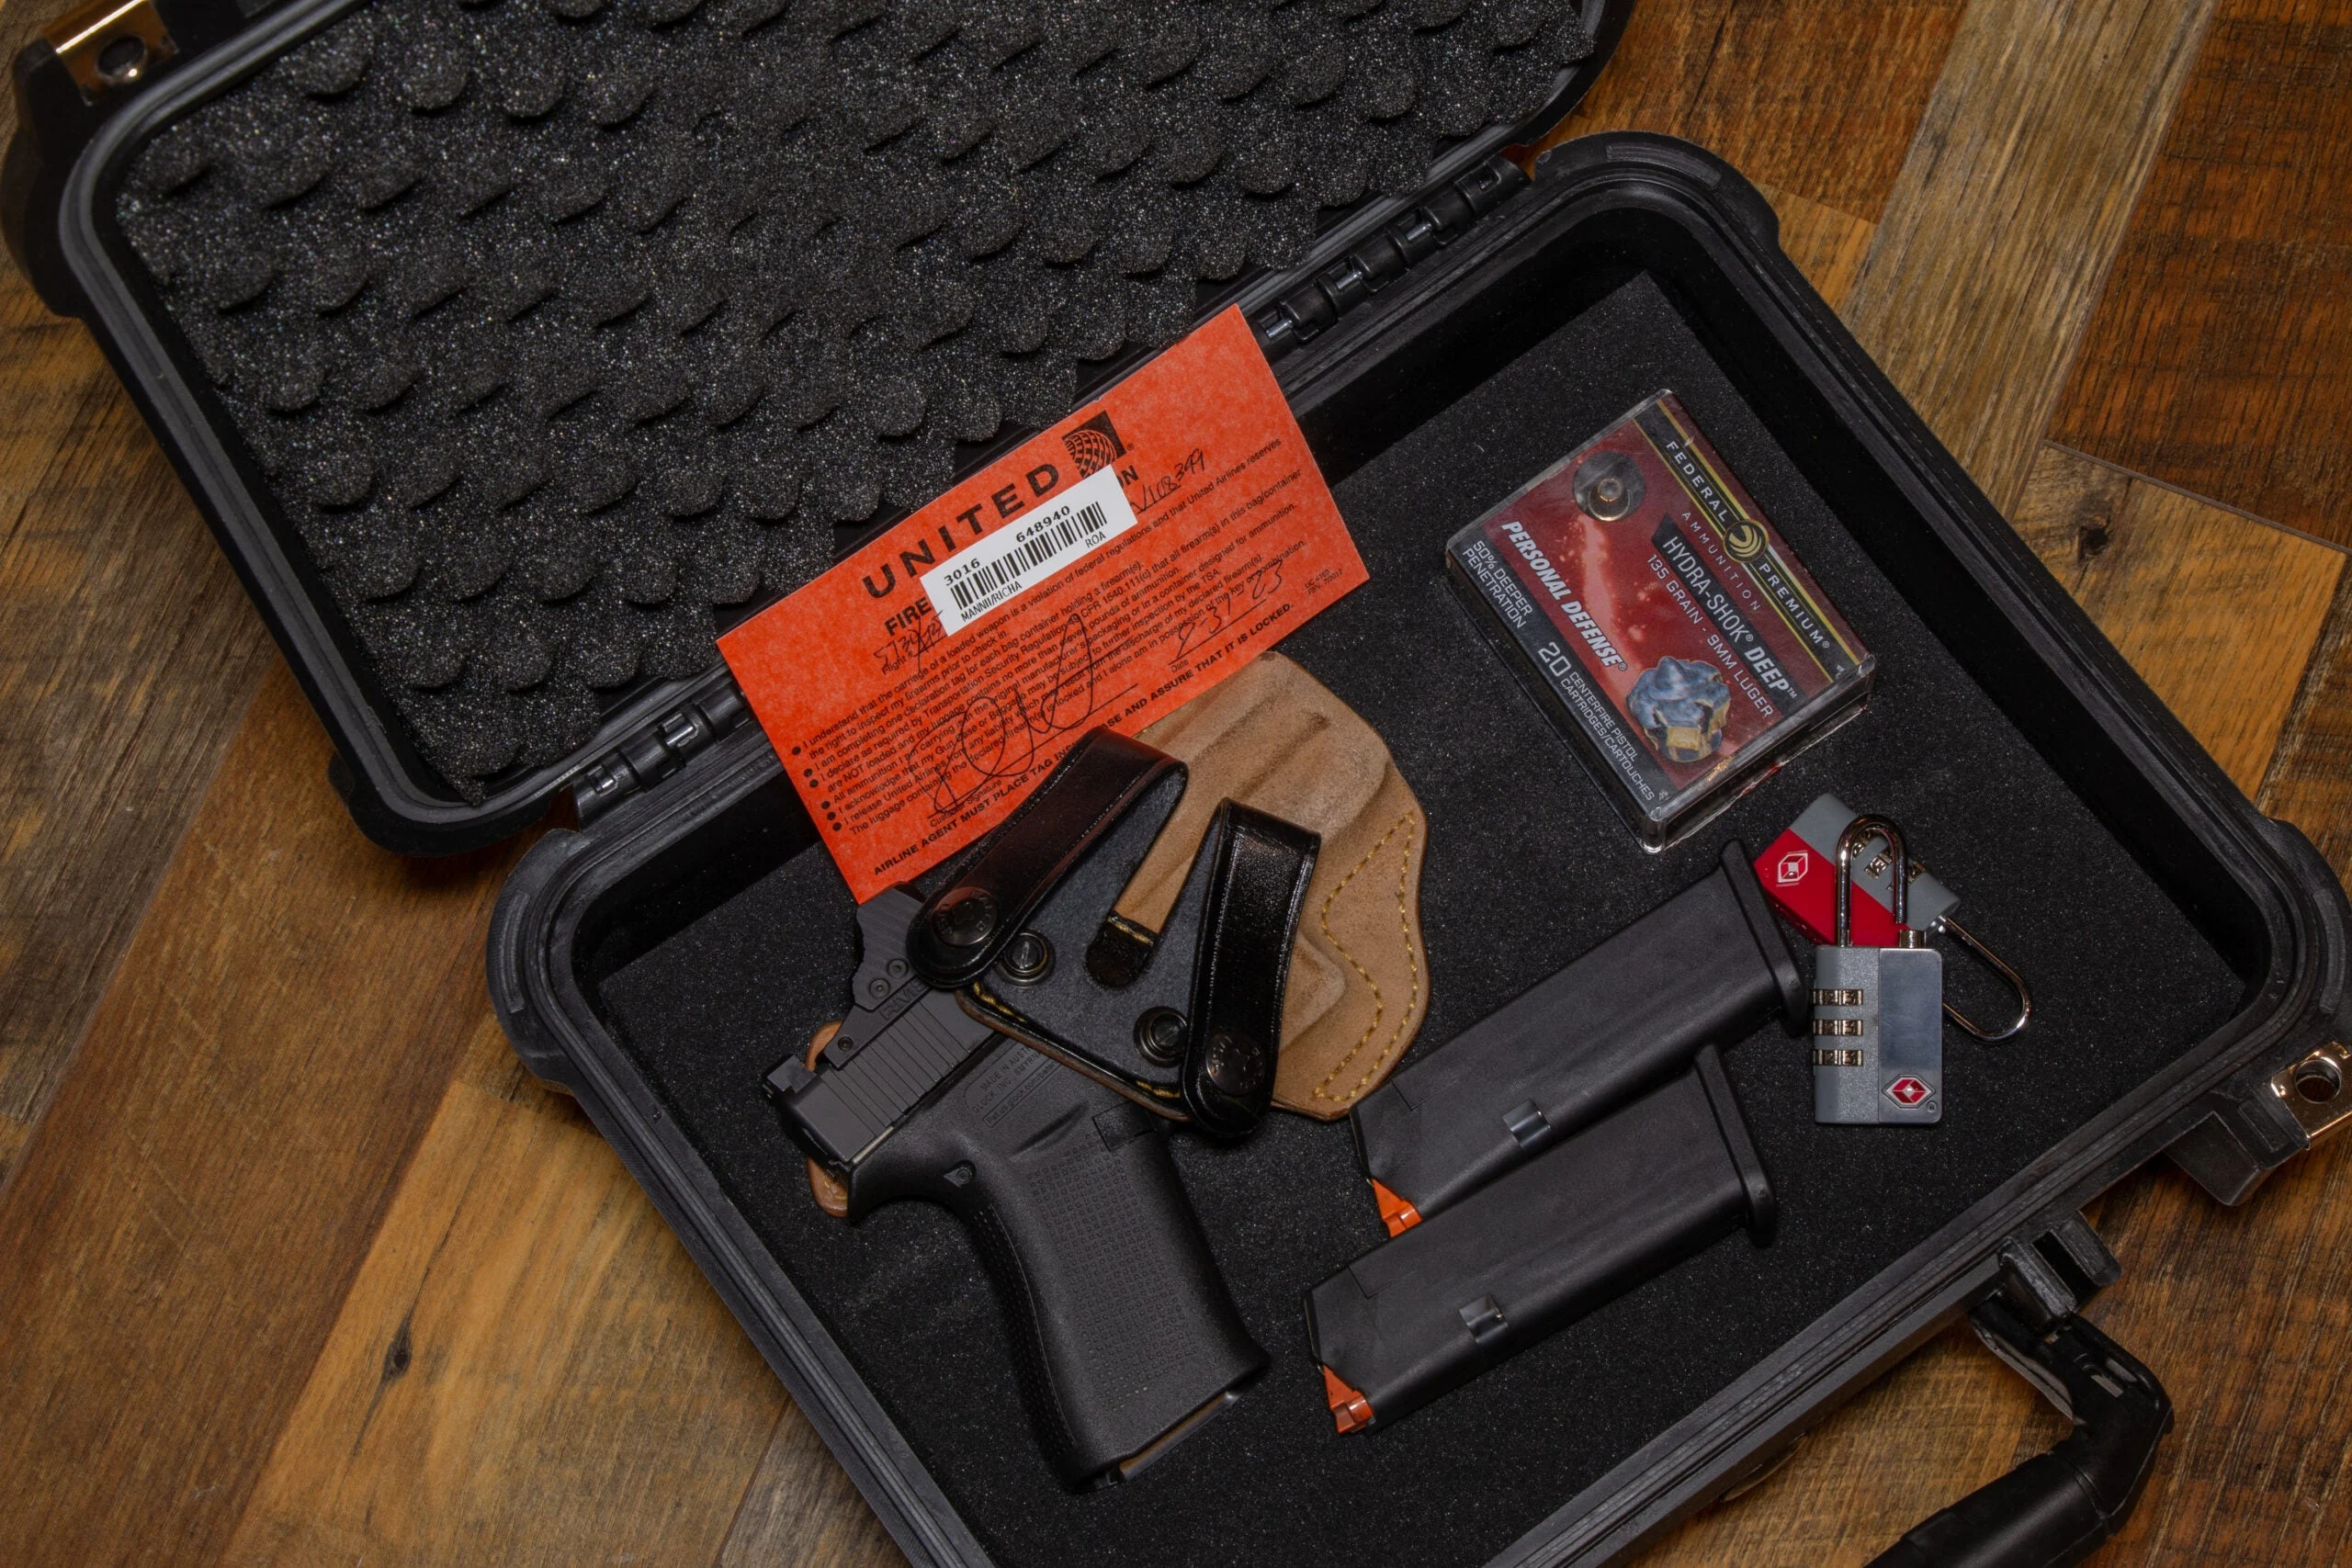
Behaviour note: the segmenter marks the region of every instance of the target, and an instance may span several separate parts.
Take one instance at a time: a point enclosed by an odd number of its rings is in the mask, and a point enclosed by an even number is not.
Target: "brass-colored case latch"
[[[2330,1041],[2269,1079],[2272,1091],[2295,1118],[2312,1142],[2352,1118],[2352,1051],[2342,1043]]]
[[[44,29],[42,34],[77,85],[85,99],[95,104],[115,91],[143,82],[156,67],[176,56],[176,46],[151,0],[91,0]]]

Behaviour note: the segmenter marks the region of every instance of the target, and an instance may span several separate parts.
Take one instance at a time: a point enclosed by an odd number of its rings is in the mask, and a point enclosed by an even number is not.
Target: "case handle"
[[[1929,1517],[1873,1562],[1869,1568],[2064,1568],[2081,1562],[2119,1530],[2136,1505],[2173,1418],[2169,1397],[2148,1370],[2092,1325],[2070,1314],[2036,1331],[2006,1302],[1996,1296],[1976,1308],[1972,1320],[1981,1338],[2072,1418],[2075,1430],[2053,1448]]]

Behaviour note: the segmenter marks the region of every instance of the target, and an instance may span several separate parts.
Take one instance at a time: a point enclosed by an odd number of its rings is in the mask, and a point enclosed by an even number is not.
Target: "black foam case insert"
[[[717,632],[822,570],[841,536],[926,501],[987,446],[1058,419],[1085,386],[1182,333],[1206,307],[1305,259],[1324,231],[1419,189],[1442,157],[1549,122],[1598,63],[1623,8],[1566,0],[335,0],[250,29],[284,35],[147,125],[110,144],[89,194],[89,248],[173,364],[133,372],[134,391],[175,380],[277,543],[398,758],[347,745],[363,785],[383,770],[458,808],[395,805],[393,816],[448,818],[548,793],[647,699],[713,669]],[[461,848],[521,825],[511,803],[481,832],[417,834],[354,804],[366,826],[400,848]]]

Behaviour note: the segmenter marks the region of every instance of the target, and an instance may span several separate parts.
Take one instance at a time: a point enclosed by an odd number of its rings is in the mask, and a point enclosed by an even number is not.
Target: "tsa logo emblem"
[[[1783,856],[1778,864],[1776,876],[1779,886],[1788,886],[1796,885],[1804,881],[1809,871],[1809,855],[1804,850],[1796,850]]]
[[[1923,1081],[1915,1077],[1905,1076],[1890,1084],[1885,1091],[1889,1098],[1905,1108],[1915,1108],[1929,1097],[1931,1091]]]

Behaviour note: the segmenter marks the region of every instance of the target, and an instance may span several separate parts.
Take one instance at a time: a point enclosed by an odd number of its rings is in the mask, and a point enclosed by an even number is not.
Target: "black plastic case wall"
[[[2075,1211],[2120,1175],[2165,1149],[2230,1200],[2306,1144],[2271,1083],[2335,1029],[2346,962],[2343,893],[2303,839],[2254,811],[2066,598],[1779,253],[1770,209],[1732,170],[1686,144],[1631,134],[1569,143],[1473,238],[1278,360],[1278,370],[1372,566],[1374,581],[1284,645],[1382,728],[1433,818],[1424,901],[1435,998],[1425,1049],[1695,874],[1724,832],[1763,842],[1822,787],[1893,810],[2034,975],[2043,1010],[2012,1046],[1951,1049],[1954,1111],[1940,1130],[1813,1128],[1800,1054],[1769,1032],[1727,1055],[1789,1216],[1774,1250],[1718,1249],[1371,1441],[1330,1437],[1295,1317],[1297,1291],[1378,1237],[1339,1130],[1280,1118],[1240,1152],[1183,1151],[1182,1167],[1250,1323],[1278,1357],[1266,1382],[1152,1473],[1113,1495],[1061,1501],[1023,1481],[1019,1454],[977,1461],[958,1445],[979,1431],[947,1385],[985,1373],[990,1319],[956,1295],[957,1343],[865,1321],[836,1280],[789,1159],[768,1159],[747,1072],[839,1004],[848,906],[758,736],[723,741],[660,794],[535,848],[507,892],[490,959],[493,993],[526,1058],[574,1090],[627,1157],[896,1534],[918,1561],[1080,1562],[1136,1549],[1201,1560],[1353,1561],[1372,1540],[1421,1562],[1591,1562],[1613,1559],[1752,1472],[1826,1409],[1987,1293],[2007,1289],[2061,1306],[2105,1283],[2105,1261]],[[1444,597],[1438,554],[1447,532],[1577,438],[1619,391],[1668,377],[1887,665],[1871,712],[1747,799],[1679,861],[1635,851]],[[951,1233],[909,1229],[851,1246],[899,1292],[969,1271]]]
[[[1059,1563],[1114,1560],[1590,1563],[1614,1560],[1753,1472],[1829,1408],[1976,1302],[2003,1290],[2062,1308],[2108,1275],[2075,1211],[2125,1172],[2165,1151],[2227,1201],[2308,1144],[2275,1083],[2340,1028],[2347,953],[2345,896],[2305,840],[2256,812],[2063,593],[1779,251],[1771,209],[1732,169],[1682,142],[1611,134],[1557,149],[1527,188],[1399,283],[1337,302],[1310,282],[1361,230],[1339,232],[1307,274],[1260,280],[1243,297],[1371,566],[1374,581],[1283,645],[1382,729],[1432,818],[1423,908],[1433,986],[1424,1051],[1701,872],[1732,832],[1762,843],[1823,788],[1901,818],[1995,945],[2025,961],[2043,1010],[2018,1043],[1948,1048],[1951,1114],[1941,1130],[1813,1128],[1800,1054],[1770,1032],[1725,1053],[1785,1215],[1773,1249],[1716,1248],[1374,1438],[1334,1437],[1297,1319],[1299,1292],[1381,1235],[1340,1127],[1281,1117],[1234,1151],[1179,1141],[1179,1165],[1272,1371],[1241,1403],[1132,1483],[1082,1498],[1059,1495],[1030,1450],[986,1292],[969,1249],[942,1216],[888,1213],[854,1230],[819,1214],[759,1093],[759,1076],[841,1003],[851,960],[847,898],[757,728],[736,728],[578,830],[549,832],[522,863],[501,901],[488,961],[492,994],[524,1059],[581,1099],[909,1554],[919,1562]],[[1439,557],[1449,532],[1657,385],[1673,385],[1885,664],[1871,709],[1679,851],[1636,850],[1445,592]],[[102,338],[167,438],[348,754],[398,755],[366,695],[301,628],[305,589],[262,537],[227,515],[133,302],[93,300]],[[553,778],[529,798],[434,820],[429,836],[449,844],[508,828],[543,807]]]

